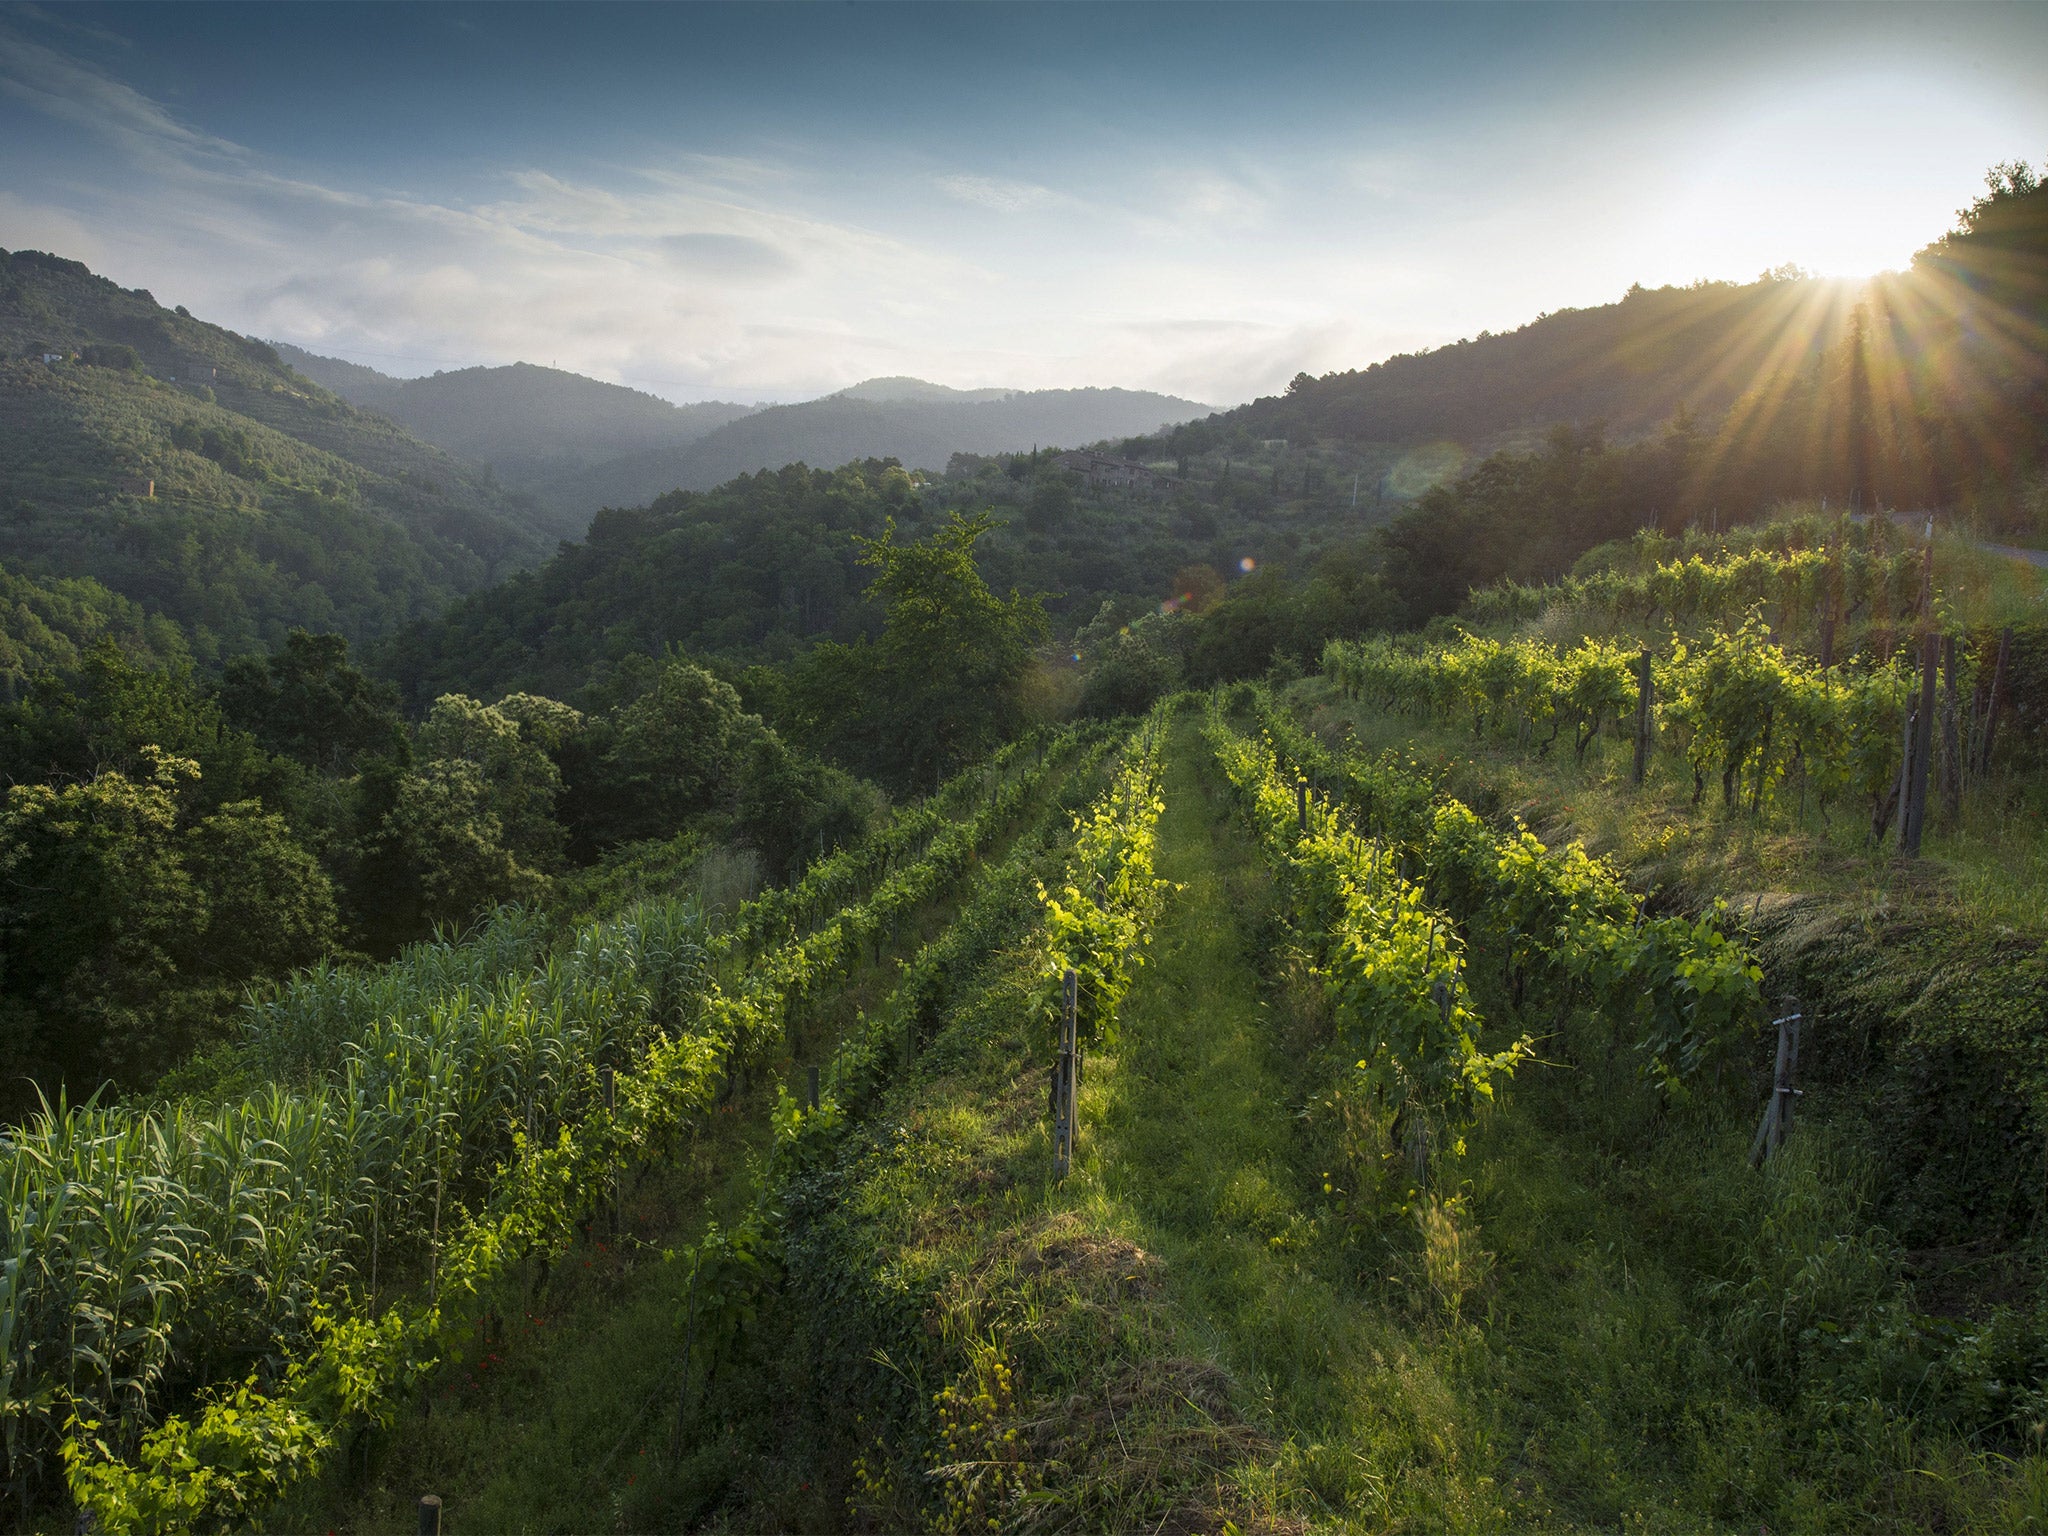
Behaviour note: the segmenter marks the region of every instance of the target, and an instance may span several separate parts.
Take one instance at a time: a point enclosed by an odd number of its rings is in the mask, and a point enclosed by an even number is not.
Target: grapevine
[[[1361,838],[1327,801],[1311,796],[1286,773],[1269,743],[1242,736],[1212,710],[1206,730],[1220,764],[1293,909],[1295,931],[1309,951],[1358,1074],[1378,1101],[1406,1122],[1413,1145],[1420,1147],[1431,1119],[1462,1130],[1534,1047],[1526,1036],[1492,1052],[1480,1046],[1481,1023],[1467,987],[1459,938],[1450,922],[1431,907],[1423,888],[1403,876],[1395,848]]]

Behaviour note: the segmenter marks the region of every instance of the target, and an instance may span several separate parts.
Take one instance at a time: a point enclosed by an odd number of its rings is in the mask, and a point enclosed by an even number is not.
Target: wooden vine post
[[[1931,765],[1940,637],[1929,627],[1922,636],[1921,673],[1919,695],[1911,732],[1904,811],[1901,827],[1900,853],[1909,857],[1918,856],[1924,831],[1926,805]]]
[[[1986,716],[1979,752],[1978,773],[1989,774],[1999,712],[2006,685],[2012,630],[2008,627],[2001,630],[1990,689]]]
[[[1650,652],[1646,649],[1640,653],[1636,663],[1638,694],[1636,710],[1632,784],[1639,787],[1645,782],[1648,763],[1653,715],[1652,661]]]
[[[621,1229],[622,1179],[615,1173],[609,1181],[609,1232],[615,1238]],[[613,1066],[607,1065],[601,1069],[601,1088],[607,1118],[616,1122],[616,1074]]]
[[[1942,801],[1944,825],[1952,830],[1959,823],[1963,769],[1959,716],[1959,664],[1955,637],[1951,634],[1943,637],[1941,649],[1943,688],[1941,716],[1942,742]]]
[[[1750,1161],[1752,1167],[1758,1166],[1781,1149],[1792,1128],[1795,1103],[1801,1092],[1796,1086],[1802,1016],[1799,1012],[1792,1012],[1774,1021],[1779,1032],[1772,1095],[1766,1106],[1752,1146]]]
[[[1940,638],[1934,624],[1932,571],[1933,561],[1931,518],[1928,525],[1919,599],[1919,617],[1921,637],[1921,683],[1918,702],[1908,743],[1899,851],[1910,858],[1918,855],[1924,831],[1926,802],[1932,757],[1937,668]]]
[[[417,1530],[420,1536],[440,1536],[443,1501],[439,1496],[430,1494],[419,1498],[417,1513]]]
[[[1070,1171],[1076,1136],[1077,1098],[1077,1025],[1078,975],[1071,967],[1064,970],[1060,1047],[1054,1075],[1054,1148],[1056,1177],[1064,1178]]]

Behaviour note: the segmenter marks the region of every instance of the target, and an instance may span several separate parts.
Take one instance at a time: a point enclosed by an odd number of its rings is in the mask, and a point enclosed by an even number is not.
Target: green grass
[[[1129,998],[1114,1072],[1103,1074],[1100,1144],[1087,1169],[1108,1209],[1129,1211],[1142,1242],[1163,1257],[1166,1290],[1238,1385],[1240,1403],[1265,1440],[1260,1453],[1231,1469],[1245,1505],[1278,1522],[1307,1517],[1377,1528],[1486,1529],[1498,1519],[1499,1500],[1478,1464],[1484,1429],[1448,1378],[1460,1350],[1433,1348],[1380,1305],[1389,1287],[1376,1272],[1361,1286],[1345,1246],[1332,1240],[1332,1208],[1321,1197],[1321,1172],[1302,1161],[1300,1042],[1261,980],[1261,942],[1276,939],[1270,882],[1251,842],[1235,828],[1191,718],[1175,738],[1159,852],[1159,872],[1182,885],[1160,925],[1154,960]]]

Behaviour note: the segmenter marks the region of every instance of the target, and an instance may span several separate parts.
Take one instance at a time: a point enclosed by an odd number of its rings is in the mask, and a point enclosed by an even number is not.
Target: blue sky
[[[217,6],[0,6],[0,245],[51,248],[220,322],[403,373],[522,359],[569,367],[678,398],[793,399],[894,372],[965,386],[1127,385],[1224,404],[1321,372],[1615,298],[1630,284],[1747,277],[1783,261],[1846,276],[1898,265],[1948,223],[1993,161],[2048,156],[2048,7],[1492,6]]]

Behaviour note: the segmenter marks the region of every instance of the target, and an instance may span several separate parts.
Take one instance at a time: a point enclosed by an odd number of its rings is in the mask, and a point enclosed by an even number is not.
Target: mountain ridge
[[[1768,272],[1752,283],[1708,282],[1651,289],[1636,285],[1614,303],[1549,311],[1518,327],[1315,377],[1299,373],[1286,392],[1258,399],[1162,436],[1162,451],[1190,451],[1240,431],[1252,438],[1414,444],[1444,440],[1483,450],[1563,424],[1601,422],[1618,437],[1642,436],[1683,411],[1716,419],[1750,391],[1809,372],[1844,337],[1862,282]]]
[[[580,537],[592,514],[605,507],[642,505],[673,490],[711,490],[740,476],[800,463],[817,468],[892,457],[912,469],[942,471],[953,455],[1025,451],[1037,446],[1071,446],[1138,435],[1199,416],[1210,408],[1196,401],[1145,391],[1095,387],[1053,390],[959,389],[899,374],[865,380],[814,400],[759,407],[712,401],[682,407],[637,390],[531,364],[470,368],[405,379],[275,342],[296,370],[463,457],[488,465],[506,483],[537,498],[554,532]]]

